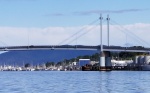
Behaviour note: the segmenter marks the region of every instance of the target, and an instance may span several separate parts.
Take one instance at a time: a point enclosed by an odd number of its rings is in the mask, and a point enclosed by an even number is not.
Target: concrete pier
[[[101,52],[100,56],[100,60],[99,64],[100,64],[99,70],[102,71],[111,71],[112,70],[112,66],[111,61],[110,52],[108,51],[105,51]]]

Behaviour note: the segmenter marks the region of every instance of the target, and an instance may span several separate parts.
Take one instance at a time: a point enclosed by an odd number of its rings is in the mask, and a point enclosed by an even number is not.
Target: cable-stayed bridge
[[[36,46],[32,45],[30,46],[14,46],[0,47],[0,51],[17,51],[21,50],[19,51],[26,50],[96,50],[100,51],[101,47],[101,46],[98,45],[96,46],[80,45],[34,45]],[[139,46],[128,47],[114,46],[103,46],[103,51],[111,51],[109,52],[113,51],[126,52],[150,52],[150,48],[146,48]]]
[[[23,46],[10,46],[6,45],[4,46],[0,46],[0,51],[12,51],[16,50],[14,51],[25,50],[44,50],[42,49],[53,50],[65,49],[69,50],[67,49],[76,50],[98,50],[99,52],[106,51],[116,51],[133,52],[148,52],[150,51],[149,48],[142,47],[144,46],[142,45],[147,44],[149,47],[148,43],[143,40],[133,33],[129,31],[125,28],[121,26],[116,22],[112,20],[110,22],[109,14],[106,19],[106,20],[103,21],[103,18],[101,14],[99,19],[95,20],[91,23],[88,25],[93,25],[95,23],[99,20],[100,20],[100,24],[99,25],[100,29],[99,30],[100,38],[99,38],[100,40],[99,44],[100,45],[87,45],[77,44],[77,40],[79,38],[86,34],[93,29],[94,26],[88,29],[88,31],[82,33],[80,32],[83,32],[81,31],[86,29],[87,31],[86,27],[81,28],[80,30],[64,40],[58,44],[56,45],[28,45],[30,44]],[[110,45],[110,37],[111,35],[109,29],[109,24],[114,24],[112,23],[118,24],[117,28],[125,34],[134,40],[138,43],[141,43],[139,44],[143,46],[141,46],[137,45],[139,46],[133,45],[135,46],[124,46],[124,47],[122,46]],[[106,21],[107,21],[107,45],[104,45],[103,42],[103,33],[102,28],[103,30],[102,23],[102,22]],[[73,45],[70,43],[75,42],[76,42],[76,44]],[[95,41],[99,41],[99,40],[97,40]],[[123,30],[120,29],[125,29]],[[29,42],[29,37],[28,40]],[[90,42],[88,43],[90,44]],[[78,34],[80,35],[77,35]],[[127,44],[127,41],[126,42]]]
[[[110,52],[114,51],[121,52],[145,52],[149,53],[150,52],[150,48],[147,48],[143,47],[143,45],[144,43],[149,44],[143,40],[136,35],[130,32],[131,33],[127,33],[128,31],[129,30],[124,28],[126,31],[123,30],[122,32],[125,33],[127,36],[131,36],[129,37],[133,39],[137,42],[141,44],[139,45],[142,45],[142,46],[128,46],[123,47],[123,46],[110,45],[110,40],[109,21],[110,19],[108,15],[107,18],[107,32],[108,30],[107,35],[107,45],[104,45],[103,42],[103,35],[102,26],[103,18],[101,14],[100,16],[100,34],[99,32],[100,36],[100,41],[99,45],[78,45],[77,42],[77,38],[79,38],[88,32],[81,33],[81,34],[77,36],[77,34],[81,32],[81,30],[84,30],[84,28],[80,30],[74,34],[70,37],[61,42],[57,45],[28,45],[30,44],[23,46],[2,46],[0,47],[0,51],[21,51],[32,50],[30,51],[35,50],[95,50],[99,51],[100,57],[100,62],[99,60],[100,64],[99,62],[100,66],[100,69],[105,70],[108,66],[108,70],[111,66],[110,62],[111,58],[110,56]],[[74,41],[77,43],[74,45],[69,44],[72,42]],[[63,43],[65,42],[68,41],[68,43],[66,44]],[[92,29],[91,27],[90,30]],[[71,38],[74,37],[73,39]],[[120,27],[122,28],[124,27]]]

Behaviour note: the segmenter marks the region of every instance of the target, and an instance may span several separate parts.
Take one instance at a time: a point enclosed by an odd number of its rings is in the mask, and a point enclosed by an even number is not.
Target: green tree
[[[25,65],[25,69],[26,68],[31,66],[30,63],[26,63]]]
[[[45,66],[46,64],[46,67],[54,66],[55,63],[53,62],[46,62]]]

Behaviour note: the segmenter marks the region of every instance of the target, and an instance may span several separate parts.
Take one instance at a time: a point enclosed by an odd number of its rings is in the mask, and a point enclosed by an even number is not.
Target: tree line
[[[61,60],[63,61],[55,62],[50,62],[52,61],[46,62],[44,63],[46,67],[55,66],[53,65],[57,66],[64,65],[68,65],[72,63],[73,62],[79,62],[79,59],[90,59],[92,61],[99,61],[99,53],[96,53],[92,55],[79,56],[75,58],[67,59]],[[125,60],[130,59],[135,59],[133,58],[137,55],[146,55],[149,53],[143,53],[129,52],[111,52],[110,54],[112,58],[116,59],[117,60],[122,59],[123,60],[127,59]],[[31,66],[30,63],[26,63],[25,66],[26,67],[30,67]]]

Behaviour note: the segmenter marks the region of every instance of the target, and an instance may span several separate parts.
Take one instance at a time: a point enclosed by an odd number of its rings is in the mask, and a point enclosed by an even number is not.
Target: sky
[[[67,44],[76,45],[74,44],[83,45],[100,45],[100,33],[99,18],[102,13],[103,21],[102,19],[103,24],[102,28],[103,32],[103,44],[107,45],[107,23],[106,19],[108,14],[110,18],[109,30],[110,28],[110,45],[129,46],[133,46],[138,45],[148,47],[150,47],[150,39],[149,35],[150,27],[150,5],[149,7],[150,1],[148,0],[0,0],[0,46],[7,46],[30,45],[62,45]]]

